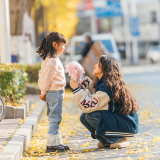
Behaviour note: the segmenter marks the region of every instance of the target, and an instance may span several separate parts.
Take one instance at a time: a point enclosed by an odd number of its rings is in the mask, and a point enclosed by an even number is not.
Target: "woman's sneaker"
[[[129,143],[125,137],[120,141],[115,143],[110,144],[110,148],[112,149],[117,148],[125,148],[129,146]]]
[[[103,144],[99,141],[97,145],[99,148],[104,148]]]
[[[107,148],[111,145],[109,144],[105,146],[103,146],[103,144],[99,141],[97,145],[99,148]]]

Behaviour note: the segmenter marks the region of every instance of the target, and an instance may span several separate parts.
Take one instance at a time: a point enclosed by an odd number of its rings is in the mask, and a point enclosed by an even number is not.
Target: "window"
[[[98,41],[102,43],[103,43],[103,44],[110,53],[114,53],[114,51],[111,40],[96,40]],[[82,51],[86,43],[84,42],[78,42],[78,40],[75,44],[75,55],[79,55]],[[94,42],[94,39],[93,40]]]
[[[151,13],[151,23],[153,23],[157,22],[157,18],[156,13],[157,12],[153,11]]]
[[[111,40],[100,40],[105,46],[108,50],[109,52],[113,53],[114,52]]]
[[[153,46],[151,49],[154,51],[160,51],[160,46]]]
[[[75,45],[75,55],[79,55],[82,51],[85,45],[85,42],[76,42]]]

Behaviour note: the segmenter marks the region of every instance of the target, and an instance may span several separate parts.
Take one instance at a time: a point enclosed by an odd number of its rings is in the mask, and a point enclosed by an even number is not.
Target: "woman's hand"
[[[41,100],[46,102],[46,95],[41,95],[43,94],[39,95],[39,97]]]
[[[72,89],[76,89],[79,85],[79,81],[76,82],[71,76],[70,82],[70,86]]]

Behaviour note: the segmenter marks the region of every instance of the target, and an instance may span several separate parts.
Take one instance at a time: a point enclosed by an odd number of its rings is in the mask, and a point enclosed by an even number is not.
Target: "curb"
[[[18,118],[25,119],[27,115],[28,111],[29,112],[31,108],[31,102],[29,101],[25,101],[23,106],[15,107],[16,106],[6,105],[6,114],[5,119],[14,119]]]
[[[41,93],[40,89],[39,89],[32,85],[26,84],[25,87],[26,88],[25,93],[28,94],[41,94]]]
[[[122,70],[121,68],[123,74],[136,74],[139,73],[137,74],[142,73],[146,73],[159,72],[160,70],[160,65],[156,64],[158,65],[151,65],[137,66],[122,66]]]
[[[32,111],[29,115],[30,116],[26,117],[25,121],[18,130],[12,138],[8,143],[6,147],[0,152],[0,160],[21,160],[22,155],[25,150],[26,152],[27,147],[29,144],[32,137],[33,133],[36,129],[39,121],[41,117],[45,106],[45,102],[41,102],[41,104],[40,104],[34,109]]]

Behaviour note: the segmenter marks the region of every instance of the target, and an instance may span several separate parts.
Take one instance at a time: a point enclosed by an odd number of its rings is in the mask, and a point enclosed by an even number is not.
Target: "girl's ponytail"
[[[47,43],[47,39],[45,36],[41,42],[41,45],[40,46],[37,50],[36,52],[39,54],[40,58],[44,59],[43,60],[47,57],[48,49]]]
[[[50,34],[45,36],[42,41],[40,46],[37,50],[36,52],[39,54],[40,58],[43,58],[41,59],[45,60],[47,56],[53,57],[54,58],[56,57],[58,53],[56,49],[53,47],[52,43],[55,42],[59,44],[61,42],[66,43],[66,40],[64,36],[58,32],[51,32]]]

